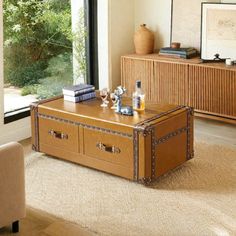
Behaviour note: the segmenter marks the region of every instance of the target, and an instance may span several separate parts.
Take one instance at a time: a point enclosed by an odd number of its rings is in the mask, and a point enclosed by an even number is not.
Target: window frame
[[[85,25],[88,31],[88,33],[87,31],[88,36],[86,39],[86,52],[87,58],[86,56],[87,62],[87,83],[94,85],[97,90],[99,86],[98,69],[98,35],[97,14],[97,0],[84,0],[85,12]]]

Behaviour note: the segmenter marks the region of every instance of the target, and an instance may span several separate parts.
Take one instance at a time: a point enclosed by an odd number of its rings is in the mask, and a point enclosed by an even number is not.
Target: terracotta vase
[[[138,29],[134,35],[134,42],[136,54],[142,54],[140,55],[149,54],[153,53],[154,49],[154,33],[146,27],[146,24],[142,24],[139,29]]]

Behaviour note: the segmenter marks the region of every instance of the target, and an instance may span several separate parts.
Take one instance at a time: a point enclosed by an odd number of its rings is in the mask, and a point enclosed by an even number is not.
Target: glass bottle
[[[141,86],[141,81],[140,80],[136,81],[135,93],[134,91],[133,95],[133,109],[137,111],[141,111],[145,110],[145,93],[142,91]]]

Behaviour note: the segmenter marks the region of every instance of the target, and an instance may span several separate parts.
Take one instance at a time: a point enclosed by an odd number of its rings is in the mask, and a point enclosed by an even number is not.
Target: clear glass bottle
[[[137,81],[136,82],[135,92],[133,94],[133,109],[137,111],[141,111],[145,110],[145,95],[141,88],[141,81],[139,80]]]

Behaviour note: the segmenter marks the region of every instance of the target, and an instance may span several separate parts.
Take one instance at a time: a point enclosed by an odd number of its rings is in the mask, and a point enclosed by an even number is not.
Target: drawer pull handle
[[[58,131],[50,130],[49,129],[48,134],[56,138],[61,139],[68,139],[68,135]]]
[[[96,147],[102,151],[109,152],[115,154],[119,154],[121,151],[119,148],[114,146],[115,145],[109,146],[108,146],[104,144],[101,142],[100,142],[96,144]]]

